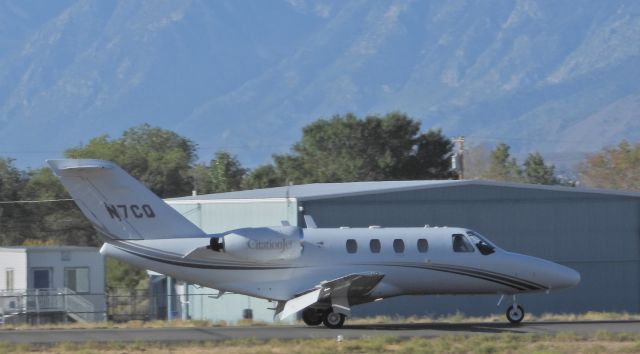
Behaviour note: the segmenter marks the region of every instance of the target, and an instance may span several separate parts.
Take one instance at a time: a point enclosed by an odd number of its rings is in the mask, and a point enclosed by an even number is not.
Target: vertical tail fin
[[[181,215],[143,185],[114,163],[100,160],[66,160],[48,160],[47,162],[70,194],[78,206],[91,223],[108,238],[123,240],[180,238],[195,237],[206,237],[205,233]]]

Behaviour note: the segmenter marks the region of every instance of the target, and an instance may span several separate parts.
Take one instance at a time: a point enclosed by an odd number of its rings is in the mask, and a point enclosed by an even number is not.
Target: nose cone
[[[553,268],[549,274],[548,284],[550,289],[554,289],[569,288],[578,285],[581,279],[580,273],[573,269],[562,265],[557,264],[553,264]]]

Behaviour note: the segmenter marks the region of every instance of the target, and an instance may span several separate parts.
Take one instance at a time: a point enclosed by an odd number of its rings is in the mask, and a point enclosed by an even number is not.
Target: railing
[[[173,318],[182,318],[183,295],[173,294],[168,296],[164,293],[153,294],[147,289],[110,289],[106,292],[84,294],[77,294],[67,288],[55,289],[0,291],[0,325],[12,323],[16,324],[26,322],[35,324],[44,321],[63,321],[65,317],[78,321],[102,321],[106,320],[120,322],[135,320],[167,320],[167,300],[170,299]],[[195,303],[203,303],[202,299],[217,298],[220,293],[189,293],[189,301]],[[194,318],[204,318],[201,313]],[[193,315],[189,311],[186,315]]]
[[[22,314],[43,314],[55,312],[64,312],[77,321],[97,321],[104,320],[105,316],[104,312],[96,312],[95,305],[81,294],[78,294],[67,288],[62,288],[58,289],[35,289],[4,291],[0,291],[0,312],[3,322],[7,317]]]
[[[14,291],[0,291],[0,312],[3,316],[11,315],[22,312],[25,307],[24,302],[25,298],[22,293]]]

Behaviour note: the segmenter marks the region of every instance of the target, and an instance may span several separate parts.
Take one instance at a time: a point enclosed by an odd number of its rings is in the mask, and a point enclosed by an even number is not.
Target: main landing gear
[[[311,326],[317,326],[322,323],[328,328],[334,329],[341,328],[345,322],[346,316],[343,314],[334,311],[330,308],[326,310],[310,308],[306,308],[302,313],[302,319],[306,325]]]

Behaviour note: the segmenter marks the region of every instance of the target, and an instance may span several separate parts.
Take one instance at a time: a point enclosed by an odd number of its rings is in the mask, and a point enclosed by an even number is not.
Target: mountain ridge
[[[442,128],[448,136],[465,135],[470,145],[506,141],[517,156],[535,150],[553,157],[549,161],[569,167],[578,162],[578,156],[624,140],[640,141],[640,59],[640,2],[616,0],[604,2],[543,1],[487,2],[465,1],[304,1],[254,2],[182,0],[163,3],[149,2],[69,0],[51,5],[10,0],[1,5],[0,20],[6,20],[0,41],[0,154],[18,158],[18,163],[38,167],[43,159],[102,134],[119,135],[124,129],[145,122],[174,130],[200,144],[200,159],[210,159],[217,148],[228,149],[250,167],[268,161],[271,153],[281,153],[299,139],[301,127],[318,118],[351,112],[360,115],[402,111],[423,122],[423,128]]]

